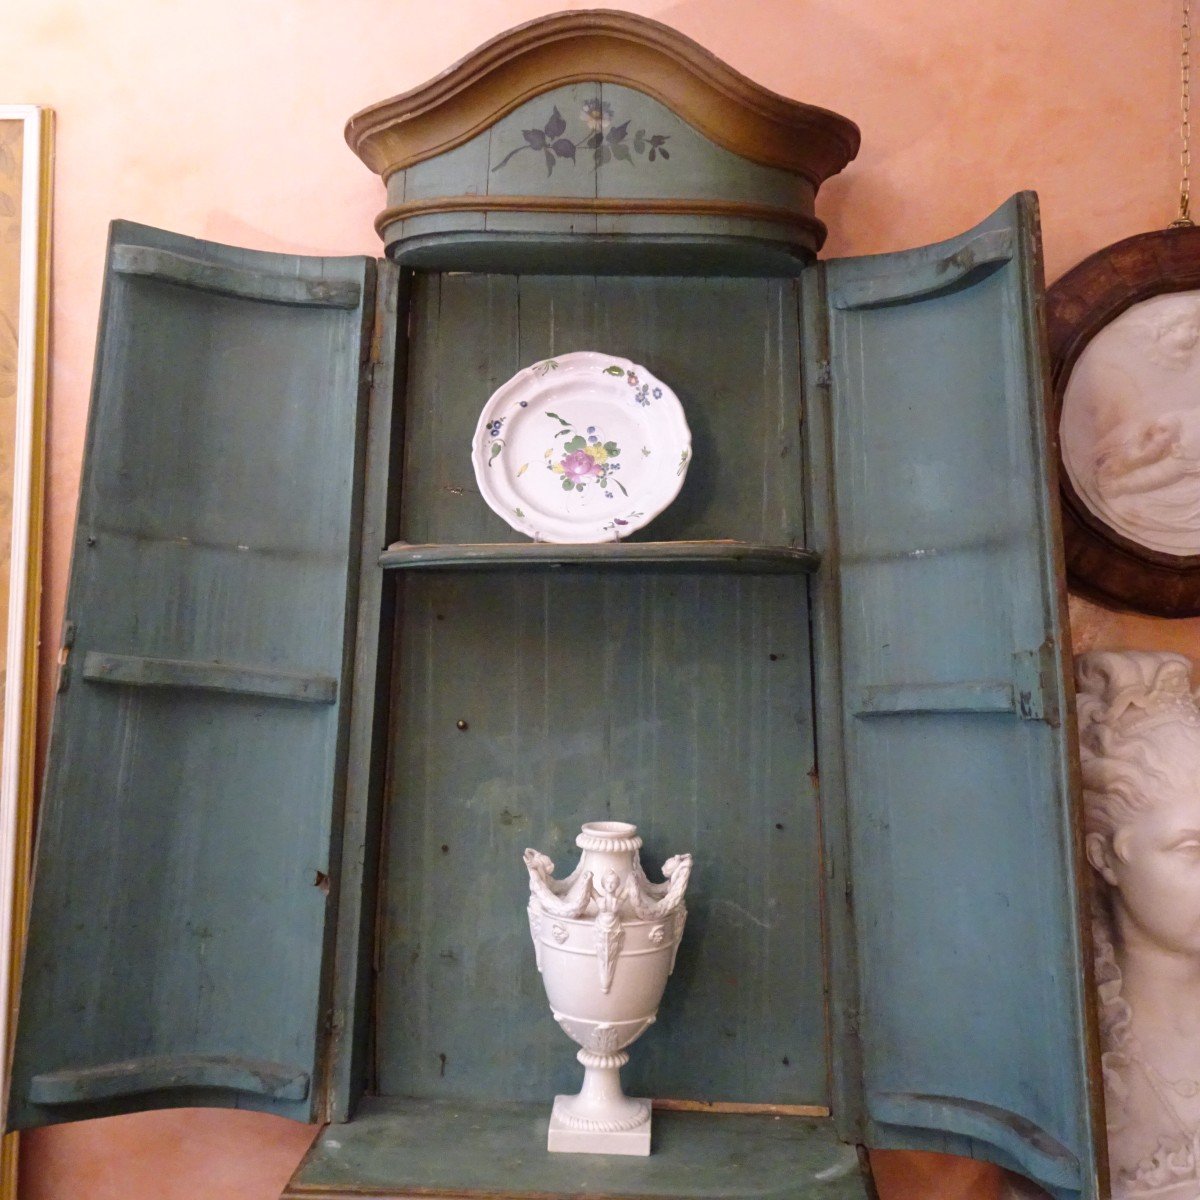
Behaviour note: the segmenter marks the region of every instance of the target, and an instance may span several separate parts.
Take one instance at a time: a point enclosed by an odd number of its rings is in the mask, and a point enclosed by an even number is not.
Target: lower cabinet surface
[[[666,1111],[654,1113],[652,1151],[648,1158],[549,1153],[545,1148],[550,1104],[478,1104],[368,1097],[350,1123],[327,1126],[284,1191],[282,1200],[332,1200],[355,1197],[397,1200],[437,1197],[453,1200],[598,1200],[868,1200],[874,1195],[861,1167],[857,1150],[838,1141],[830,1119],[761,1115],[735,1115]]]

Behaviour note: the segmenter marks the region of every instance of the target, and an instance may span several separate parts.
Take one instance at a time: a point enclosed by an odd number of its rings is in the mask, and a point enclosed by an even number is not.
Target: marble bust
[[[1189,658],[1173,653],[1105,651],[1082,654],[1076,660],[1079,730],[1084,796],[1085,845],[1094,880],[1095,949],[1100,1006],[1102,1056],[1114,1200],[1196,1200],[1200,1195],[1200,712]]]

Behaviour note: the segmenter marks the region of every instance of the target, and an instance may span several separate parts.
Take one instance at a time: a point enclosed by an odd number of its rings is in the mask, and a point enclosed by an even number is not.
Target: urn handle
[[[671,857],[663,865],[663,875],[667,882],[664,886],[650,883],[639,867],[630,876],[628,890],[630,903],[639,919],[660,919],[668,915],[682,905],[692,868],[692,857],[689,853]]]
[[[574,880],[558,881],[553,879],[554,863],[545,855],[531,848],[524,850],[524,861],[528,871],[531,896],[548,915],[573,919],[583,916],[592,898],[592,873],[585,871]]]

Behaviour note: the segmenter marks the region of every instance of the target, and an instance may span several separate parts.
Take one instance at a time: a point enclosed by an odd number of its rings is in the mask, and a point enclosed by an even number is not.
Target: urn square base
[[[560,1104],[573,1097],[561,1095],[555,1097],[548,1130],[547,1150],[553,1152],[645,1156],[650,1155],[651,1137],[651,1118],[633,1129],[610,1132],[591,1130],[582,1130],[567,1125],[559,1114]]]

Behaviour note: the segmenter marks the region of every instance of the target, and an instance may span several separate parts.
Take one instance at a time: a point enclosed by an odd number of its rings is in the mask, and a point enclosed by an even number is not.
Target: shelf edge
[[[641,542],[583,544],[517,543],[442,544],[395,543],[382,552],[378,561],[383,569],[433,569],[544,568],[614,566],[622,567],[651,566],[768,573],[805,574],[818,569],[820,555],[809,549],[782,545],[724,540],[705,541]]]

